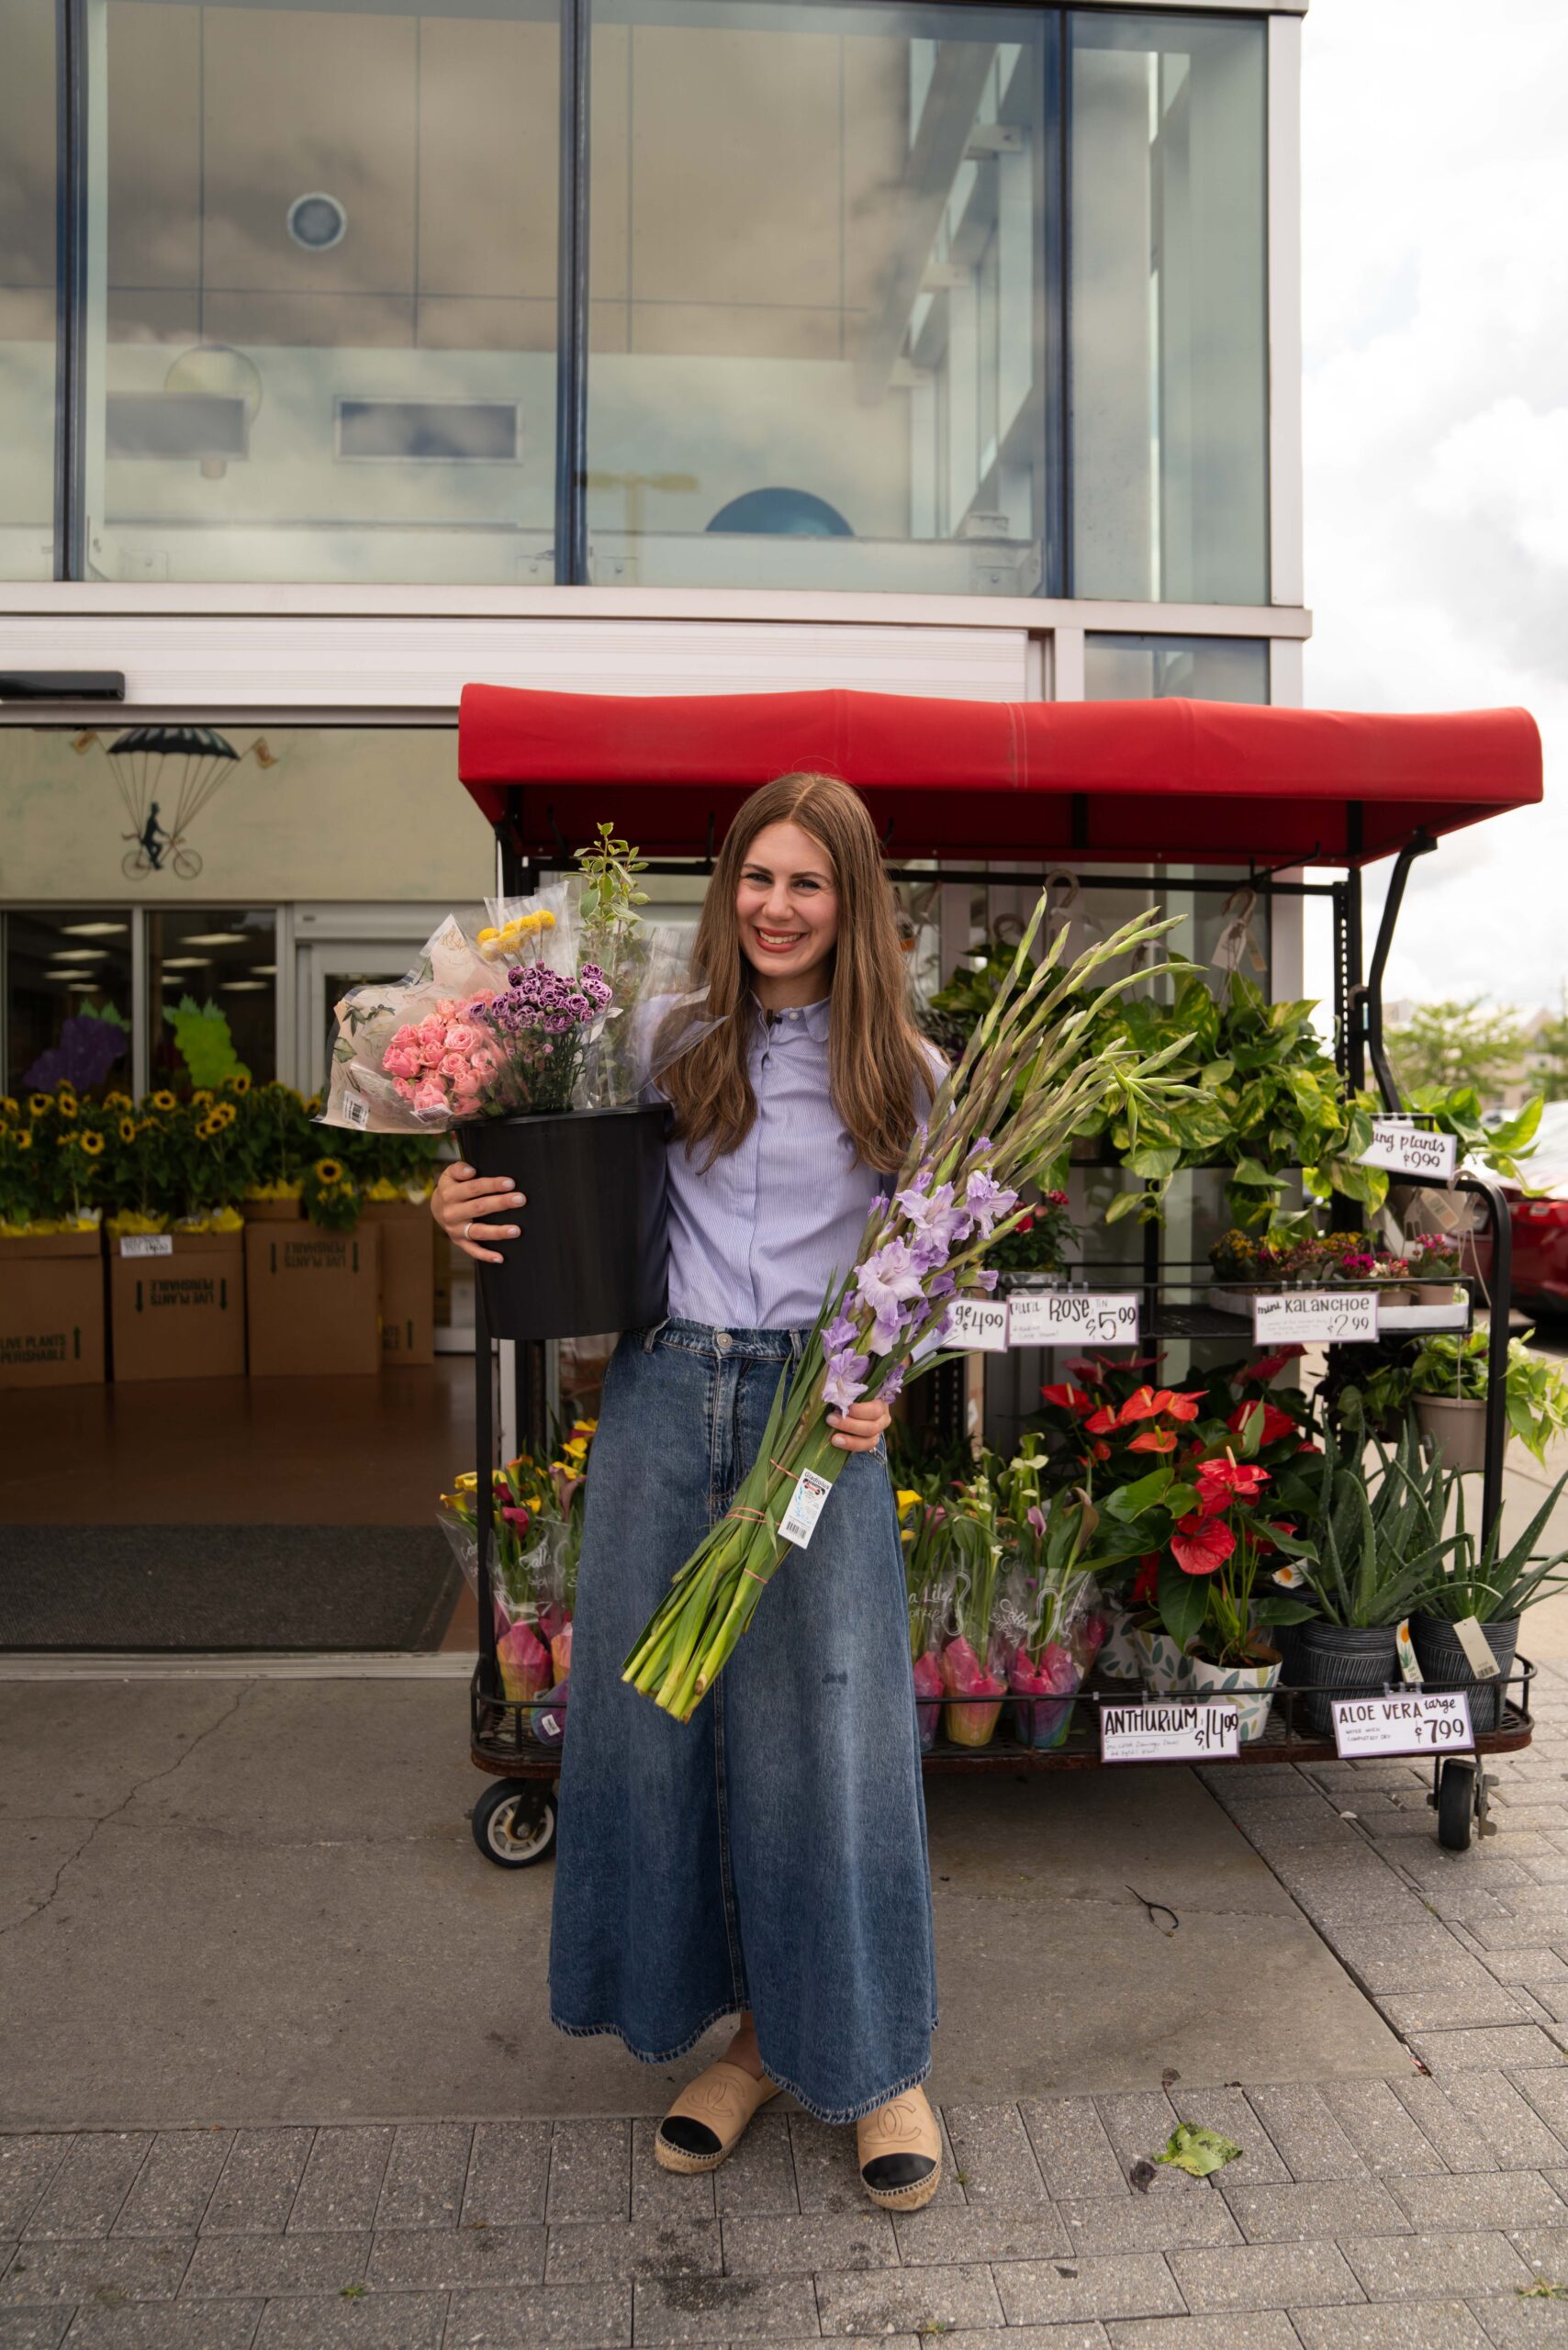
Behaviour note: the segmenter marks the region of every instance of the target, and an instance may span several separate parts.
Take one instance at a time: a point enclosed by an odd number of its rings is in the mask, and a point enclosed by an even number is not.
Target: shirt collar
[[[790,1008],[779,1013],[769,1028],[767,1017],[753,991],[752,1001],[757,1013],[759,1026],[776,1041],[802,1034],[816,1044],[826,1044],[830,1030],[831,1000],[828,996],[806,1006]]]

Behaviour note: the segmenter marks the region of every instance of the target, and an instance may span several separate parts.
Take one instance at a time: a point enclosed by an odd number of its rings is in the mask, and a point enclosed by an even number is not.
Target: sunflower
[[[216,1123],[218,1132],[225,1130],[235,1122],[238,1113],[232,1103],[216,1102],[210,1113],[211,1117]]]
[[[118,1121],[118,1129],[120,1140],[127,1145],[134,1144],[139,1129],[133,1117],[122,1116]]]
[[[106,1109],[117,1111],[129,1111],[133,1106],[131,1096],[122,1091],[116,1090],[105,1094],[103,1106]]]
[[[174,1111],[177,1107],[174,1094],[166,1089],[160,1089],[152,1093],[150,1099],[151,1107],[159,1112],[167,1113]]]
[[[74,1095],[67,1092],[62,1090],[57,1099],[56,1106],[57,1113],[62,1119],[73,1120],[78,1116],[79,1106]]]
[[[226,1088],[238,1095],[243,1095],[251,1091],[252,1079],[247,1071],[240,1071],[224,1080]]]
[[[27,1151],[31,1148],[33,1137],[31,1128],[22,1127],[17,1130],[16,1136],[16,1144],[18,1151]]]
[[[81,1147],[88,1156],[96,1156],[102,1153],[105,1147],[103,1136],[98,1133],[89,1130],[82,1133],[79,1138]]]
[[[343,1181],[344,1169],[341,1162],[331,1158],[324,1158],[316,1162],[315,1170],[318,1181],[324,1186],[332,1186]]]
[[[197,1138],[204,1141],[210,1140],[220,1129],[216,1126],[211,1118],[207,1117],[198,1122],[195,1130]]]
[[[14,1117],[19,1114],[19,1102],[15,1097],[6,1096],[0,1100],[0,1113],[9,1117]]]
[[[194,1091],[190,1097],[191,1106],[206,1108],[214,1102],[215,1095],[209,1089],[200,1089]]]
[[[35,1091],[29,1094],[28,1106],[29,1113],[35,1117],[46,1115],[53,1105],[53,1098],[48,1093]]]

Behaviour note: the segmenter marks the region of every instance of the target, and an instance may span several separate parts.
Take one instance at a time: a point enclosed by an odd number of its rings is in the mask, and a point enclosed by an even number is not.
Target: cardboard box
[[[306,1223],[295,1225],[263,1223],[249,1225],[244,1233],[249,1367],[252,1376],[303,1376],[377,1373],[381,1364],[378,1303],[379,1231],[375,1225],[362,1225],[346,1233],[323,1232]]]
[[[242,1376],[246,1368],[243,1234],[237,1232],[108,1238],[112,1376],[117,1382],[159,1380]]]
[[[425,1366],[434,1362],[434,1346],[436,1228],[427,1203],[370,1202],[362,1208],[363,1219],[378,1226],[380,1248],[380,1304],[382,1357],[384,1367]]]
[[[105,1289],[101,1233],[96,1229],[29,1238],[0,1238],[0,1389],[103,1382],[105,1376]]]

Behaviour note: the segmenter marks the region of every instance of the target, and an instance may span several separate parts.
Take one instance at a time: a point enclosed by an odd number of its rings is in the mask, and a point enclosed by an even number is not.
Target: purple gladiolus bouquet
[[[829,1417],[867,1394],[891,1403],[909,1379],[942,1360],[956,1303],[995,1287],[983,1255],[1024,1216],[1018,1185],[1065,1152],[1088,1111],[1112,1108],[1136,1136],[1140,1113],[1186,1098],[1192,1089],[1159,1074],[1182,1040],[1147,1055],[1123,1040],[1081,1058],[1084,1036],[1106,1002],[1149,974],[1131,969],[1102,985],[1096,974],[1166,933],[1172,923],[1142,914],[1062,969],[1065,930],[1036,965],[1031,954],[1047,903],[1043,895],[1018,948],[1009,977],[939,1090],[926,1124],[916,1132],[890,1194],[874,1203],[852,1271],[825,1299],[797,1370],[781,1377],[756,1460],[726,1515],[689,1559],[627,1660],[622,1677],[679,1719],[689,1719],[749,1623],[767,1584],[792,1546],[809,1539],[813,1510],[831,1505],[831,1488],[848,1456],[833,1445]]]

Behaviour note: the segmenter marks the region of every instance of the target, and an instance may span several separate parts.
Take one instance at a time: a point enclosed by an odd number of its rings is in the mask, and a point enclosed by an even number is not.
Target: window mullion
[[[583,585],[588,577],[586,504],[588,285],[590,0],[562,0],[561,34],[555,522],[555,580],[557,585]]]

